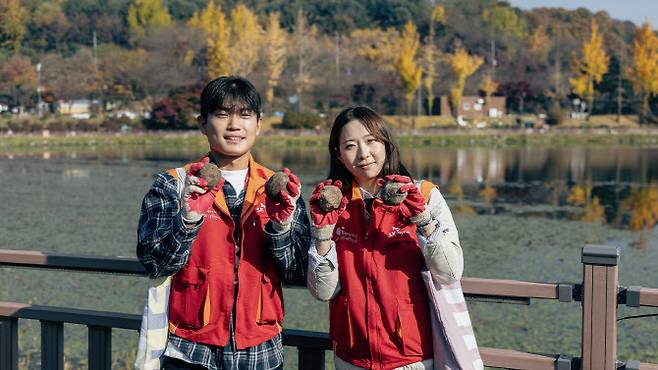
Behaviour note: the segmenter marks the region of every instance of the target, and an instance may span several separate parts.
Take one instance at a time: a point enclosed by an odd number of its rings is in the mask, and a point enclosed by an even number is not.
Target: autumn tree
[[[534,29],[527,39],[527,49],[531,56],[532,56],[538,60],[546,60],[548,56],[551,49],[551,44],[552,42],[546,31],[546,27],[542,25]]]
[[[42,49],[54,49],[61,53],[60,44],[69,28],[69,23],[64,13],[60,2],[54,1],[40,3],[32,13],[30,19],[31,20],[29,28],[34,45]]]
[[[397,51],[399,47],[400,39],[399,32],[393,28],[384,30],[379,28],[374,28],[370,29],[357,29],[351,32],[351,41],[356,47],[356,54],[374,65],[380,70],[388,72],[394,72],[397,58]]]
[[[424,74],[422,82],[427,94],[427,102],[429,114],[432,115],[434,98],[433,87],[434,82],[438,77],[438,73],[436,67],[437,59],[439,55],[439,51],[435,44],[435,23],[443,23],[445,20],[445,10],[443,6],[437,5],[433,11],[430,20],[429,31],[426,44],[423,48],[422,63]]]
[[[422,69],[416,61],[416,55],[420,42],[416,27],[411,21],[407,21],[403,30],[400,41],[397,60],[395,64],[395,68],[404,91],[404,95],[407,106],[407,114],[409,114],[411,105],[416,91],[420,85],[422,73]]]
[[[100,76],[103,86],[101,93],[101,99],[105,101],[130,101],[143,98],[141,86],[140,75],[149,56],[145,50],[140,48],[129,50],[122,49],[110,44],[100,46],[98,52]]]
[[[573,91],[587,102],[588,110],[587,120],[592,112],[595,90],[593,84],[601,82],[603,76],[608,70],[609,58],[603,46],[603,41],[602,37],[599,33],[599,27],[595,20],[592,20],[591,27],[591,35],[589,40],[582,44],[582,59],[574,62],[574,70],[575,76],[569,80],[571,84]]]
[[[143,36],[146,28],[151,27],[159,27],[171,25],[172,21],[168,11],[163,0],[135,0],[133,4],[131,4],[128,10],[127,21],[130,31],[133,36],[138,38]]]
[[[495,93],[498,87],[498,83],[496,83],[493,79],[490,74],[487,74],[483,79],[480,85],[480,90],[484,91],[485,97],[485,102],[487,106],[488,107],[489,107],[490,101],[491,96]]]
[[[22,41],[27,31],[26,22],[28,14],[24,7],[21,5],[20,0],[0,0],[0,47],[6,47],[16,51],[20,49]]]
[[[230,44],[231,57],[235,62],[235,73],[239,74],[245,77],[252,72],[255,65],[258,60],[258,52],[261,44],[262,30],[258,22],[256,15],[243,4],[238,4],[231,12],[231,46]]]
[[[284,67],[287,53],[287,32],[280,27],[280,14],[277,12],[269,13],[266,27],[265,52],[265,57],[267,72],[267,87],[265,93],[265,99],[268,104],[272,104],[274,96],[274,88],[277,86]]]
[[[64,58],[60,55],[55,53],[46,55],[43,59],[42,80],[47,90],[53,94],[58,99],[66,99],[66,100],[87,98],[98,90],[99,80],[94,67],[92,50],[85,48],[79,50],[76,54],[68,58]]]
[[[210,78],[215,78],[219,76],[228,75],[235,71],[233,60],[229,58],[230,52],[231,30],[225,15],[220,6],[216,5],[214,1],[210,1],[204,10],[199,13],[195,13],[188,23],[191,26],[203,30],[207,39],[207,73]]]
[[[467,51],[462,48],[458,48],[449,58],[449,64],[452,71],[456,78],[455,84],[453,86],[450,91],[451,102],[455,116],[458,115],[466,79],[478,70],[484,61],[482,57],[469,55]]]
[[[507,5],[497,5],[490,9],[485,9],[482,14],[482,19],[487,23],[499,30],[513,35],[521,39],[526,38],[526,24],[522,17],[521,17],[511,8]]]
[[[645,122],[649,109],[649,100],[651,96],[658,94],[658,39],[653,31],[650,23],[644,23],[643,26],[636,29],[633,47],[633,52],[632,65],[629,69],[628,73],[631,80],[634,92],[640,96],[641,104],[640,118],[641,122]]]
[[[318,36],[318,29],[314,26],[309,26],[307,18],[300,8],[297,15],[292,36],[296,51],[297,71],[295,81],[298,110],[302,111],[303,102],[302,98],[304,93],[311,85],[314,81],[313,75],[310,72],[310,63],[314,55],[314,47],[313,43]]]
[[[35,68],[29,58],[18,55],[14,55],[5,63],[0,68],[0,90],[13,98],[13,105],[21,107],[34,97],[36,92],[37,82]]]

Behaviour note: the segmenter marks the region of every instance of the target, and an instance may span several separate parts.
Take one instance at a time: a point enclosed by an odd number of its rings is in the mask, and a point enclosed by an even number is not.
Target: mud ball
[[[278,201],[280,201],[280,193],[283,189],[287,191],[287,185],[289,181],[289,176],[285,173],[281,171],[277,172],[266,182],[265,187],[266,195],[271,199]]]
[[[220,169],[215,164],[211,163],[206,163],[201,169],[198,173],[199,177],[207,181],[209,189],[213,189],[220,181],[222,177]]]
[[[400,188],[406,184],[395,182],[387,182],[384,186],[381,196],[382,201],[387,205],[392,206],[399,205],[406,198],[407,194],[406,192],[399,192]]]
[[[325,212],[329,212],[334,210],[340,207],[341,201],[343,196],[341,190],[337,187],[333,185],[325,185],[320,191],[320,196],[318,202],[319,207]]]

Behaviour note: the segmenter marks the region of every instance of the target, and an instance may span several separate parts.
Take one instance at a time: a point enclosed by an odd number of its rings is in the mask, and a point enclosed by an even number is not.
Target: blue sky
[[[658,0],[508,0],[509,3],[523,9],[529,9],[537,7],[560,7],[568,9],[575,9],[579,7],[583,7],[588,9],[593,12],[601,10],[605,10],[614,18],[624,20],[630,20],[639,25],[647,20],[650,21],[654,29],[658,28]]]

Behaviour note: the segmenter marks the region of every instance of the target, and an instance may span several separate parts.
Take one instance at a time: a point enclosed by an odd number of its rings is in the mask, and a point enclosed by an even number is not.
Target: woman
[[[398,150],[382,117],[368,107],[356,106],[345,110],[338,115],[333,125],[329,142],[331,161],[329,179],[316,187],[310,200],[313,225],[313,238],[309,252],[308,288],[316,299],[330,302],[330,332],[334,345],[336,369],[433,369],[432,335],[428,296],[420,271],[427,267],[435,279],[446,284],[460,280],[463,269],[463,257],[454,222],[447,205],[437,187],[426,181],[414,184],[409,173],[400,161]],[[335,185],[342,188],[343,198],[338,209],[325,213],[318,205],[320,190],[326,185]],[[384,183],[389,181],[405,183],[400,190],[408,194],[401,204],[394,206],[386,205],[378,197]]]

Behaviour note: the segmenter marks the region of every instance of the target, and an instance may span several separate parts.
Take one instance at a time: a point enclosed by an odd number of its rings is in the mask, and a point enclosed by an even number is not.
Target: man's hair
[[[254,113],[260,118],[261,99],[260,95],[251,82],[244,78],[237,76],[222,76],[211,81],[206,85],[201,94],[201,115],[205,122],[209,115],[220,109],[225,109],[232,113],[239,112],[246,109]]]

